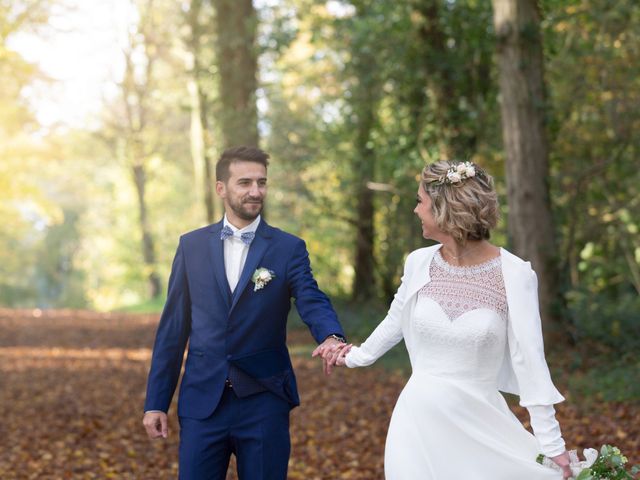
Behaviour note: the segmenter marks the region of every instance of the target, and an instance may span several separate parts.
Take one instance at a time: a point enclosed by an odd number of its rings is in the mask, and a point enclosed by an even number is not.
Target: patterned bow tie
[[[255,236],[255,232],[245,232],[240,235],[240,239],[245,245],[250,245],[253,240]],[[221,240],[224,240],[228,238],[234,237],[234,233],[232,229],[226,224],[221,231],[220,236]]]

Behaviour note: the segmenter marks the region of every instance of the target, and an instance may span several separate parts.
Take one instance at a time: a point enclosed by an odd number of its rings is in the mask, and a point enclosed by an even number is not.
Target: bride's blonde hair
[[[423,169],[421,177],[421,186],[430,197],[432,202],[432,213],[438,227],[441,231],[450,235],[459,243],[464,245],[468,240],[481,240],[490,238],[490,232],[497,224],[499,217],[499,208],[497,194],[494,188],[493,178],[478,166],[468,162],[462,164],[473,167],[469,172],[474,175],[450,176],[462,162],[438,161],[428,165]]]

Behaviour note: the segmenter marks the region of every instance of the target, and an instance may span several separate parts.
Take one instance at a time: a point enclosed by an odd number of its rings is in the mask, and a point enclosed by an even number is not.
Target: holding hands
[[[323,361],[323,370],[326,375],[330,375],[334,366],[344,366],[346,361],[345,358],[346,354],[350,351],[353,345],[345,343],[332,336],[330,336],[312,352],[312,357],[321,357]]]

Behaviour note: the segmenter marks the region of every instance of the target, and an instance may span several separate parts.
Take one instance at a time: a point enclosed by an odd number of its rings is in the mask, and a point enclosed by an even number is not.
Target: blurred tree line
[[[46,30],[56,0],[0,1],[0,67],[4,83],[0,93],[0,303],[11,306],[112,308],[162,297],[178,234],[219,219],[222,211],[212,192],[215,159],[227,145],[258,143],[272,155],[269,201],[266,214],[271,223],[306,238],[319,284],[332,295],[357,301],[389,301],[398,286],[405,254],[425,244],[413,212],[418,176],[425,163],[444,158],[476,161],[495,176],[504,214],[493,240],[532,261],[540,277],[542,303],[549,323],[575,340],[585,336],[613,346],[631,348],[640,344],[640,249],[638,231],[640,220],[639,126],[640,8],[634,0],[446,0],[329,0],[130,0],[135,9],[122,50],[124,73],[92,128],[40,128],[24,95],[33,83],[47,80],[9,45],[12,34]]]

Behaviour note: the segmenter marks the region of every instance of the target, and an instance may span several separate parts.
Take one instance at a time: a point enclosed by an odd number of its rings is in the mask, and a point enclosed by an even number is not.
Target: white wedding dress
[[[540,450],[535,437],[525,429],[511,411],[497,388],[497,379],[507,340],[507,307],[499,257],[481,265],[472,267],[455,267],[446,263],[437,251],[430,267],[431,281],[419,292],[410,322],[410,332],[412,336],[412,375],[399,397],[390,422],[385,451],[385,475],[387,480],[562,480],[562,474],[535,462]],[[347,356],[347,366],[360,366],[359,349],[355,347]]]

